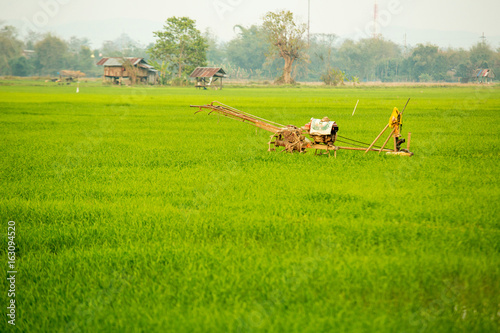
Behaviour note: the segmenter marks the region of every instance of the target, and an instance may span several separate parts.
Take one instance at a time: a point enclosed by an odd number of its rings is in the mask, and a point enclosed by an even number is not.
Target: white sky
[[[208,27],[223,40],[228,40],[234,37],[233,26],[239,24],[247,26],[260,23],[265,12],[280,9],[288,9],[295,13],[303,22],[307,23],[308,0],[144,0],[138,1],[124,0],[118,1],[96,0],[0,0],[1,9],[0,20],[21,27],[26,27],[43,32],[52,31],[67,39],[66,32],[82,37],[91,37],[96,48],[103,40],[114,39],[119,36],[106,36],[107,30],[115,32],[117,28],[145,44],[154,41],[153,37],[146,28],[150,26],[160,29],[167,18],[173,16],[187,16],[196,20],[198,28],[203,31]],[[483,31],[495,48],[499,46],[495,36],[500,38],[500,21],[498,17],[500,10],[500,0],[378,0],[380,32],[391,39],[395,35],[398,43],[402,43],[404,34],[408,34],[409,41],[419,31],[428,31],[429,42],[449,37],[449,32],[456,32],[453,38],[460,38],[459,32],[463,33],[464,39],[473,37],[478,40]],[[334,33],[342,37],[365,37],[370,35],[373,24],[373,13],[375,0],[353,0],[349,1],[325,0],[310,0],[311,33]],[[102,40],[95,40],[97,36],[91,29],[97,27],[101,30]],[[82,24],[90,21],[96,24]]]

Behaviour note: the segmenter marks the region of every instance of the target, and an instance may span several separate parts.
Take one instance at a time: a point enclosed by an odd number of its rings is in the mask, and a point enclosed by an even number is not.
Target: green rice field
[[[41,332],[498,332],[500,328],[500,85],[455,86],[261,87],[230,87],[218,91],[168,87],[117,87],[83,82],[79,88],[42,82],[0,80],[1,266],[4,278],[0,284],[0,304],[3,313],[0,331]],[[339,135],[370,143],[386,125],[394,106],[401,110],[410,97],[404,116],[403,136],[411,132],[411,150],[416,155],[408,157],[340,150],[336,156],[267,152],[270,133],[241,122],[205,112],[196,114],[189,104],[205,104],[215,100],[278,123],[302,126],[312,118],[328,117],[338,123]],[[9,296],[8,250],[15,242],[15,297]],[[8,323],[9,303],[15,299],[15,327]],[[15,238],[8,238],[8,221],[15,221]]]

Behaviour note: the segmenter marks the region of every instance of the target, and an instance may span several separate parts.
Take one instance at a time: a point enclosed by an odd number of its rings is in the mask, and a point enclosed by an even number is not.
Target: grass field
[[[500,330],[500,198],[499,181],[500,86],[457,87],[245,88],[230,88],[220,91],[197,91],[193,88],[116,87],[82,86],[78,95],[73,87],[6,82],[0,85],[1,175],[2,265],[7,278],[7,221],[16,221],[16,330],[28,332],[337,332],[492,332]],[[301,126],[311,118],[330,117],[338,122],[340,135],[370,142],[384,127],[394,106],[401,108],[410,96],[402,133],[412,132],[411,149],[415,154],[412,158],[340,150],[336,157],[266,152],[269,133],[230,119],[204,113],[194,115],[189,104],[204,104],[216,100],[276,122]],[[0,305],[6,315],[8,282],[4,277],[0,285]],[[12,328],[4,314],[0,327],[2,333]],[[351,116],[356,100],[360,100],[355,115]]]

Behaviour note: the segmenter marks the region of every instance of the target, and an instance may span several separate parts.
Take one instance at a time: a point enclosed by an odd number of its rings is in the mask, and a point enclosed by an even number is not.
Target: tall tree
[[[115,42],[110,40],[105,40],[107,41],[104,41],[100,49],[101,52],[103,56],[108,57],[120,57],[124,56],[122,50],[121,50],[119,45]]]
[[[334,48],[335,43],[338,38],[336,34],[316,33],[318,34],[311,34],[310,39],[310,45],[308,50],[310,62],[308,66],[307,77],[305,78],[311,80],[316,80],[322,75],[329,72],[332,68],[333,64]]]
[[[470,77],[472,70],[472,66],[469,59],[469,52],[462,48],[456,49],[449,48],[443,53],[446,59],[446,63],[449,70],[453,73],[455,77],[465,78]],[[446,78],[451,80],[456,79],[452,76],[449,76]]]
[[[35,50],[38,61],[40,67],[39,70],[42,75],[47,74],[53,75],[66,67],[67,50],[68,48],[66,42],[48,33],[44,39],[35,44]]]
[[[407,64],[407,68],[411,76],[416,80],[421,80],[421,77],[431,77],[437,80],[443,80],[446,76],[447,67],[446,60],[443,54],[441,54],[437,45],[427,44],[428,45],[418,44],[416,48],[412,52],[411,56],[406,60]]]
[[[137,81],[138,69],[129,58],[122,58],[121,61],[126,73],[127,73],[129,78],[131,86],[135,85],[136,81]]]
[[[90,41],[89,39],[85,37],[83,38],[79,38],[75,36],[71,36],[67,44],[68,46],[68,51],[72,53],[77,53],[80,51],[81,47],[85,47],[90,48]]]
[[[305,51],[307,46],[304,36],[306,29],[306,24],[298,24],[294,21],[293,12],[283,10],[275,12],[269,12],[264,16],[263,23],[263,29],[266,31],[268,40],[271,46],[269,57],[274,57],[277,55],[284,59],[283,75],[277,80],[286,84],[290,84],[294,82],[292,74],[293,66],[294,62],[302,60],[307,60],[307,55]]]
[[[13,58],[9,60],[9,64],[11,72],[12,75],[17,76],[27,76],[31,74],[33,69],[31,63],[26,57],[22,56],[21,56],[17,58]]]
[[[376,39],[368,38],[355,42],[351,40],[346,40],[339,49],[337,55],[337,59],[340,68],[344,69],[350,75],[358,76],[364,80],[388,80],[390,76],[395,76],[397,69],[398,59],[402,55],[399,46],[392,42],[381,38]]]
[[[78,55],[79,62],[78,63],[78,68],[75,69],[81,70],[85,72],[87,72],[93,68],[94,66],[94,61],[92,57],[92,52],[89,48],[85,46],[81,46]]]
[[[68,51],[67,59],[66,60],[68,69],[87,71],[92,67],[92,58],[90,58],[91,52],[89,46],[90,42],[88,38],[79,38],[75,36],[72,36],[67,43]]]
[[[337,51],[335,57],[335,62],[339,68],[345,70],[348,75],[358,76],[362,79],[366,79],[365,75],[365,71],[363,69],[363,56],[362,51],[358,43],[350,39],[346,39]]]
[[[207,28],[203,36],[206,39],[208,47],[207,50],[207,61],[210,66],[218,66],[225,62],[225,47],[224,43],[220,42],[218,38],[211,29]]]
[[[26,47],[26,49],[30,50],[34,50],[34,45],[38,42],[44,38],[42,37],[44,37],[42,33],[28,29],[28,30],[25,37]]]
[[[494,52],[488,44],[484,42],[479,42],[470,48],[470,60],[472,64],[476,68],[489,68],[493,63],[494,56]]]
[[[148,51],[153,58],[171,63],[175,68],[178,78],[181,78],[184,71],[190,72],[196,67],[206,65],[206,53],[208,46],[206,39],[202,36],[200,31],[195,27],[195,21],[187,17],[172,17],[167,20],[163,31],[155,31],[153,35],[157,38],[155,43]]]
[[[0,27],[0,74],[11,74],[11,69],[10,65],[14,59],[18,58],[21,54],[23,43],[17,39],[17,33],[16,29],[12,26],[6,26]]]
[[[236,25],[233,30],[239,29],[238,36],[227,43],[227,57],[229,62],[239,67],[249,70],[255,70],[262,69],[266,59],[265,54],[269,47],[266,36],[262,29],[259,26],[253,25],[249,28],[246,28],[240,25]]]

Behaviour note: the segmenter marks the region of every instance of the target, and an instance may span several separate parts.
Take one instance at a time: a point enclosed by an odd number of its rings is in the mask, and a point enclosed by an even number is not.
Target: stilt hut
[[[222,89],[223,85],[222,82],[222,78],[227,77],[226,73],[222,68],[214,67],[198,67],[191,73],[190,77],[196,79],[195,86],[196,88],[201,89],[201,88],[206,89],[210,87],[214,89]]]
[[[107,80],[117,84],[121,83],[123,78],[129,78],[132,82],[132,80],[144,83],[154,84],[158,83],[159,77],[159,72],[146,62],[143,58],[125,57],[104,57],[96,64],[104,66],[104,72],[103,81]],[[127,61],[131,66],[126,66]]]
[[[474,75],[475,73],[475,79],[480,83],[487,83],[492,82],[495,77],[495,76],[492,70],[490,69],[476,69]]]

